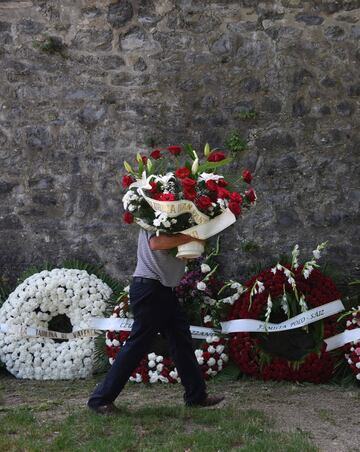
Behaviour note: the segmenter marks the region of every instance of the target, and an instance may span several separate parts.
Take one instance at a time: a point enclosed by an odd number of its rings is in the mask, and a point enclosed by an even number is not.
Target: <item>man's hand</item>
[[[188,243],[192,241],[198,241],[204,245],[205,245],[205,240],[197,239],[187,235],[178,233],[180,234],[167,235],[169,234],[161,234],[158,236],[152,236],[149,242],[151,250],[164,250],[171,249],[184,244]]]

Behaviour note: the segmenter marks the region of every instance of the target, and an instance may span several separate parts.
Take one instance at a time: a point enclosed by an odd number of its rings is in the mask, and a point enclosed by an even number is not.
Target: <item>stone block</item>
[[[114,3],[111,3],[108,8],[107,19],[111,26],[115,28],[121,28],[131,20],[133,16],[133,8],[131,2],[127,0],[119,0]]]

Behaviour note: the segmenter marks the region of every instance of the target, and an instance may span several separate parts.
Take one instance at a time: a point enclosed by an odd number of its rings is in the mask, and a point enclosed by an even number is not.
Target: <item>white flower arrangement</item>
[[[41,329],[48,329],[49,320],[58,315],[64,314],[69,318],[74,331],[89,327],[88,320],[92,317],[103,316],[107,302],[112,292],[111,288],[100,279],[84,270],[59,268],[49,271],[45,270],[29,277],[12,292],[0,309],[0,324],[4,323],[10,327],[15,326],[33,327]],[[91,375],[93,367],[94,339],[86,337],[67,340],[63,342],[55,342],[52,338],[30,337],[22,337],[9,333],[0,333],[0,360],[4,362],[8,371],[18,378],[25,379],[50,380],[86,378]]]

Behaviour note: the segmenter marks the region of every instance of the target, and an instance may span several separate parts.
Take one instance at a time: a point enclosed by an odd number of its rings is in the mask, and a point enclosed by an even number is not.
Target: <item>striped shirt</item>
[[[179,283],[185,271],[185,261],[177,258],[170,254],[168,250],[151,250],[149,242],[154,233],[140,228],[137,253],[137,265],[133,276],[137,276],[147,278],[159,280],[164,286],[171,287],[176,287]]]

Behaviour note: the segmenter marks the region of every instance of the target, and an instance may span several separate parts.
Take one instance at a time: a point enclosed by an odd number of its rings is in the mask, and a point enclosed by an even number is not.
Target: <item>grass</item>
[[[15,451],[107,451],[116,451],[120,450],[133,451],[225,451],[240,449],[246,451],[317,451],[303,433],[281,433],[272,431],[269,421],[260,411],[240,409],[235,406],[218,409],[203,409],[172,406],[149,406],[123,410],[123,414],[117,417],[104,417],[94,414],[83,408],[59,421],[50,417],[38,417],[32,408],[15,408],[2,416],[0,427],[0,450]]]
[[[115,417],[105,417],[94,414],[86,408],[85,403],[95,384],[103,376],[99,375],[94,379],[79,381],[42,381],[16,380],[4,371],[0,371],[0,451],[115,451],[212,451],[232,451],[239,450],[255,452],[260,451],[316,451],[317,449],[310,441],[307,433],[300,432],[288,433],[276,431],[271,419],[260,410],[247,408],[247,390],[238,379],[239,371],[230,365],[218,378],[208,384],[210,393],[221,392],[230,384],[232,388],[226,399],[226,404],[212,409],[190,408],[185,407],[182,402],[182,387],[178,385],[129,385],[117,402],[122,411],[122,415]],[[258,385],[258,391],[269,389]]]

